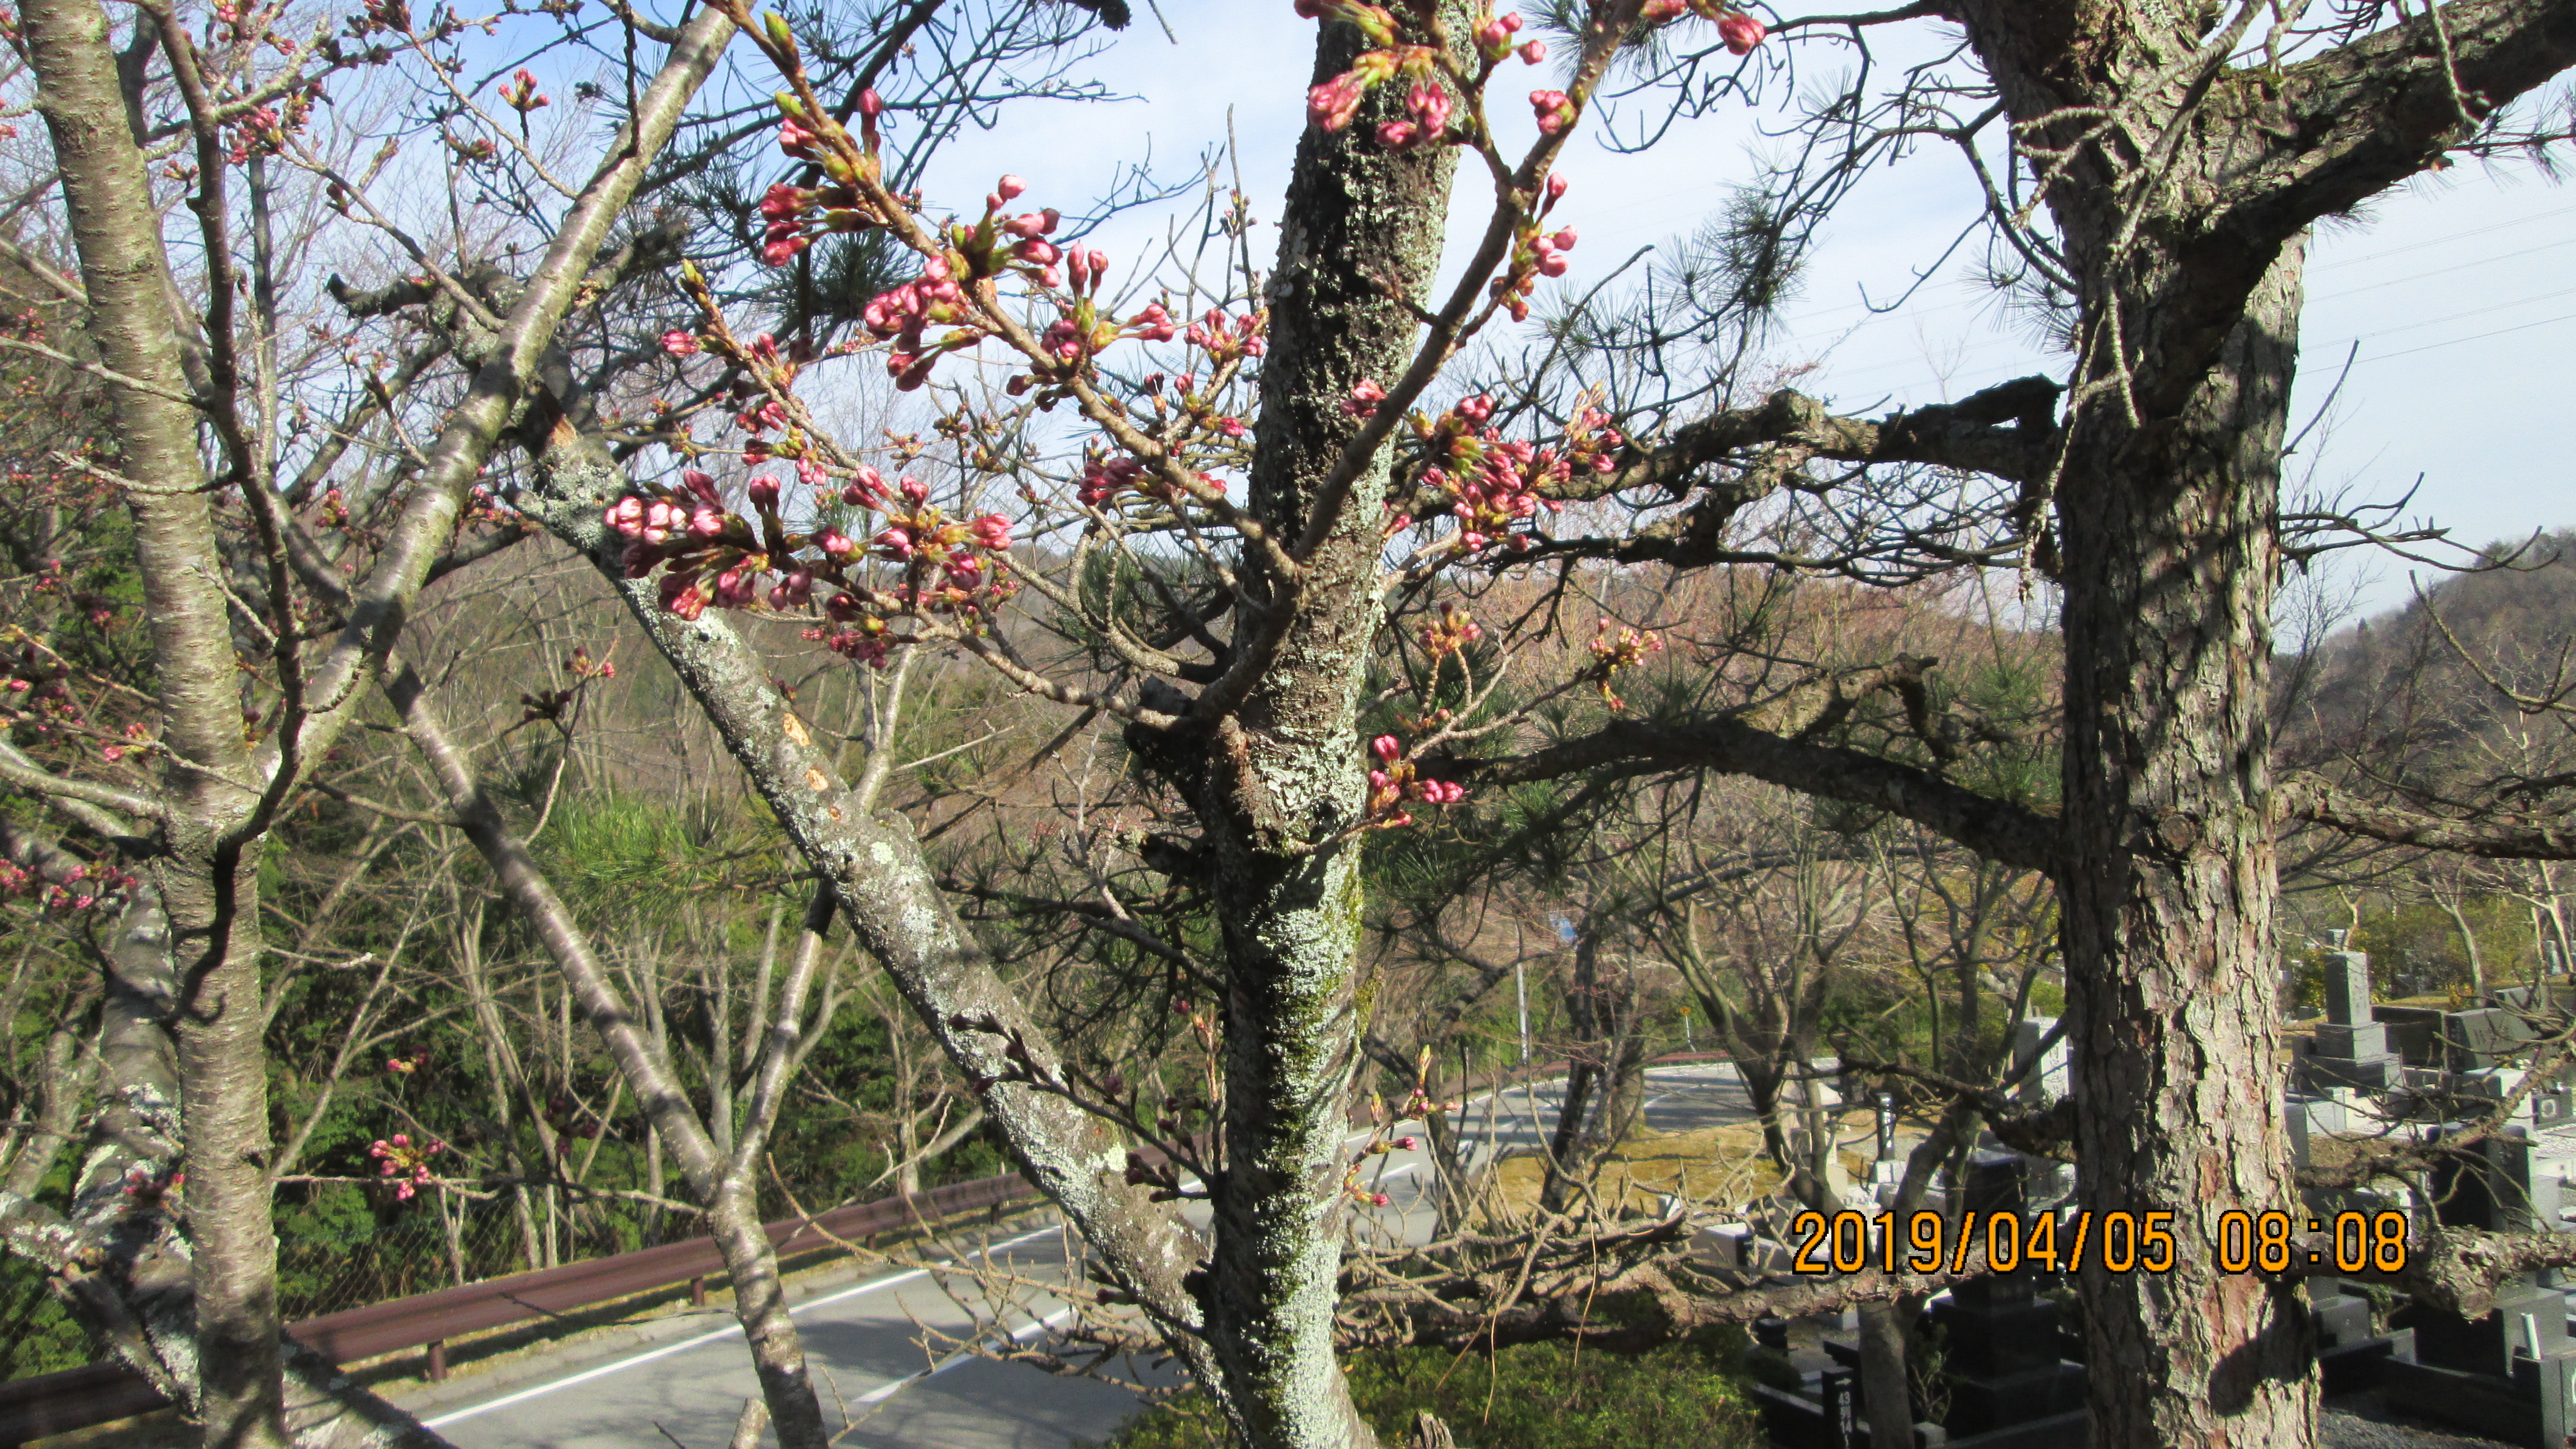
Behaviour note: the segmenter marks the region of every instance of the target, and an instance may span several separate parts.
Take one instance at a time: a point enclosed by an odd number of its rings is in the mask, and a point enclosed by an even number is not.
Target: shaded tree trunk
[[[2284,1089],[2270,941],[2276,882],[2266,708],[2277,570],[2278,468],[2295,353],[2303,244],[2283,247],[2212,367],[2145,427],[2130,428],[2107,396],[2077,420],[2064,492],[2067,864],[2061,879],[2076,1070],[2082,1206],[2097,1214],[2170,1212],[2177,1248],[2171,1274],[2111,1274],[2094,1258],[2082,1275],[2092,1361],[2143,1370],[2091,1376],[2096,1441],[2109,1444],[2307,1443],[2317,1403],[2301,1292],[2219,1270],[2212,1256],[2221,1214],[2298,1208],[2281,1108]],[[2157,293],[2123,278],[2128,313],[2153,312]]]

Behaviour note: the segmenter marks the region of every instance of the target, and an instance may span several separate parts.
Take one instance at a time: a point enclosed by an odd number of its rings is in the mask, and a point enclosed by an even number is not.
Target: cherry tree
[[[1226,227],[1226,283],[1173,278],[1152,298],[1112,293],[1118,260],[1054,241],[1056,219],[1012,177],[950,221],[883,184],[869,105],[844,125],[806,82],[790,26],[756,36],[784,80],[780,144],[815,175],[768,193],[771,261],[826,233],[881,232],[921,266],[864,313],[895,383],[939,397],[947,476],[934,487],[920,439],[897,442],[893,472],[821,427],[797,387],[830,358],[810,343],[738,331],[716,299],[665,346],[729,366],[739,441],[679,440],[791,469],[729,501],[711,473],[659,483],[618,465],[568,406],[517,503],[617,575],[629,601],[1042,1186],[1084,1234],[1106,1275],[1217,1399],[1247,1444],[1367,1443],[1332,1358],[1346,1095],[1354,1067],[1357,845],[1490,789],[1608,766],[1731,771],[1901,816],[2058,884],[2075,1013],[2084,1201],[2097,1210],[2174,1210],[2187,1246],[2173,1275],[2123,1278],[2088,1264],[2083,1285],[2097,1360],[2159,1367],[2095,1380],[2097,1431],[2122,1443],[2305,1442],[2315,1398],[2293,1300],[2225,1277],[2205,1251],[2222,1212],[2290,1205],[2269,956],[2274,830],[2287,820],[2494,852],[2556,853],[2562,836],[2515,819],[2435,819],[2268,777],[2264,681],[2280,557],[2279,473],[2305,228],[2462,149],[2551,141],[2511,130],[2503,107],[2570,63],[2564,5],[2467,1],[2418,13],[2353,6],[2310,25],[2302,7],[1934,6],[1781,23],[1784,41],[1934,21],[1964,30],[1969,79],[1906,94],[1937,114],[1842,110],[1845,170],[1910,136],[1944,136],[1978,160],[2001,236],[2068,310],[2074,378],[2000,383],[1957,404],[1869,422],[1791,392],[1654,427],[1589,402],[1548,415],[1437,390],[1462,347],[1527,309],[1578,241],[1561,151],[1634,40],[1670,69],[1743,62],[1771,37],[1749,14],[1658,1],[1591,5],[1531,106],[1540,139],[1506,155],[1487,116],[1506,68],[1546,57],[1507,16],[1465,9],[1308,3],[1324,26],[1276,261],[1263,271]],[[1189,805],[1195,871],[1222,931],[1224,1094],[1213,1157],[1194,1163],[1211,1225],[1194,1230],[1156,1200],[1176,1190],[1113,1125],[1141,1118],[1076,1077],[951,913],[905,827],[852,790],[720,618],[728,610],[804,612],[813,641],[865,663],[926,646],[970,654],[1031,694],[1122,720],[1136,759]],[[1391,612],[1446,574],[1589,560],[1687,569],[1746,563],[1884,577],[2019,563],[2064,591],[2066,781],[2057,814],[1985,795],[1943,765],[1954,738],[1924,705],[1922,660],[1838,673],[1755,706],[1686,721],[1627,719],[1499,759],[1466,748],[1527,720],[1429,714],[1365,732],[1367,662]],[[1003,620],[1029,594],[1085,622],[1113,662],[1088,674],[1033,663]],[[1453,288],[1433,295],[1453,160],[1463,151],[1494,197]],[[1901,701],[1930,758],[1896,758],[1828,743],[1824,734],[1870,699]],[[1682,502],[1615,536],[1541,533],[1557,506],[1660,494]],[[1145,603],[1069,583],[1091,561],[1133,571]],[[1779,508],[1849,499],[1800,538],[1778,533]],[[1050,467],[1041,420],[1073,430],[1078,461]],[[1597,675],[1635,665],[1646,641],[1613,636]],[[998,390],[956,381],[972,357],[1007,374]],[[1979,148],[1996,127],[2009,179],[1996,181]],[[1955,476],[1973,481],[1967,506],[1932,507]]]

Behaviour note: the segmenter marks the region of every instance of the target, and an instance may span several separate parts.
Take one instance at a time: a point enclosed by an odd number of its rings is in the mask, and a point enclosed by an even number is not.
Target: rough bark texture
[[[2266,721],[2279,457],[2293,366],[2302,247],[2285,247],[2220,360],[2180,412],[2152,431],[2080,425],[2063,518],[2066,560],[2068,862],[2061,878],[2079,1090],[2078,1141],[2084,1205],[2097,1212],[2173,1210],[2182,1250],[2173,1275],[2111,1274],[2090,1263],[2083,1283],[2097,1361],[2145,1365],[2147,1373],[2097,1376],[2091,1391],[2098,1432],[2115,1443],[2304,1443],[2316,1402],[2300,1296],[2215,1266],[2218,1214],[2298,1208],[2279,1105],[2284,1091],[2270,937],[2276,882]]]
[[[154,649],[164,743],[175,758],[164,780],[166,850],[149,868],[168,918],[178,970],[176,1027],[187,1165],[187,1216],[193,1256],[198,1411],[207,1445],[235,1449],[286,1445],[271,1225],[256,866],[244,827],[259,806],[241,722],[227,605],[197,450],[196,423],[176,331],[161,282],[159,221],[125,112],[103,13],[89,0],[44,0],[23,14],[91,310],[86,332],[106,365],[138,384],[112,386],[122,470],[158,491],[131,493],[135,545]]]
[[[2266,718],[2281,451],[2295,354],[2305,227],[2420,170],[2469,133],[2471,120],[2576,62],[2576,7],[2559,0],[2455,0],[2437,23],[2424,13],[2290,67],[2227,65],[2245,34],[2214,29],[2235,11],[2130,3],[1967,3],[1956,11],[2014,123],[2070,159],[2044,193],[2079,297],[2086,351],[2070,399],[2064,467],[2055,487],[2066,657],[2064,834],[2057,870],[2064,905],[2083,1206],[2095,1212],[2173,1211],[2178,1263],[2171,1275],[2114,1275],[2089,1262],[2082,1285],[2092,1362],[2136,1369],[2091,1376],[2094,1443],[2123,1445],[2308,1444],[2316,1405],[2310,1341],[2297,1288],[2216,1271],[2211,1247],[2220,1213],[2297,1208],[2280,1108],[2283,1081],[2270,939],[2277,878]],[[2106,109],[2119,124],[2084,138]]]
[[[1445,149],[1391,156],[1361,122],[1335,134],[1310,126],[1302,139],[1283,215],[1249,498],[1272,536],[1318,538],[1297,581],[1277,577],[1250,551],[1249,587],[1263,607],[1239,619],[1235,649],[1246,658],[1270,651],[1238,705],[1200,721],[1210,732],[1201,762],[1173,773],[1193,798],[1211,856],[1211,901],[1222,927],[1226,970],[1224,1168],[1212,1184],[1214,1253],[1203,1301],[1229,1413],[1243,1442],[1266,1449],[1338,1449],[1377,1442],[1352,1406],[1332,1348],[1347,1128],[1342,1110],[1357,1057],[1354,1008],[1361,891],[1358,844],[1312,850],[1360,818],[1367,788],[1355,725],[1367,658],[1383,616],[1376,588],[1386,474],[1373,459],[1328,519],[1314,516],[1345,446],[1363,427],[1341,407],[1356,382],[1398,377],[1412,360],[1419,328],[1389,289],[1420,303],[1438,266],[1455,156]],[[1313,78],[1319,84],[1347,69],[1362,47],[1353,27],[1323,26]]]

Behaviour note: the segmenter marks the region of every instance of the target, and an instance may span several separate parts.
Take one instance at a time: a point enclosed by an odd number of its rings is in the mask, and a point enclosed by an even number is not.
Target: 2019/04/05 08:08
[[[1874,1263],[1882,1272],[1965,1272],[1973,1255],[1994,1272],[2011,1272],[2031,1266],[2051,1272],[2079,1272],[2090,1255],[2110,1272],[2170,1273],[2177,1264],[2173,1211],[2050,1214],[1968,1213],[1955,1220],[1928,1209],[1910,1214],[1900,1241],[1894,1214],[1845,1211],[1830,1216],[1812,1209],[1792,1219],[1792,1272],[1820,1276],[1861,1271]],[[2407,1262],[2409,1222],[2406,1213],[2390,1210],[2371,1214],[2348,1210],[2330,1219],[2306,1218],[2307,1242],[2297,1240],[2293,1215],[2283,1212],[2222,1212],[2214,1230],[2211,1256],[2222,1273],[2287,1272],[2295,1263],[2347,1273],[2403,1271]]]

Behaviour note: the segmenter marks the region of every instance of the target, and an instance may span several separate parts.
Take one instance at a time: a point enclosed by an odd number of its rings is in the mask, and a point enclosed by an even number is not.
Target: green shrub
[[[1355,1355],[1345,1365],[1354,1402],[1385,1443],[1409,1443],[1416,1413],[1426,1409],[1448,1423],[1461,1449],[1738,1449],[1755,1449],[1765,1441],[1745,1395],[1746,1347],[1742,1331],[1724,1328],[1633,1355],[1558,1343],[1521,1344],[1492,1355],[1407,1348]],[[1225,1426],[1204,1395],[1192,1390],[1131,1420],[1103,1449],[1226,1449]]]

